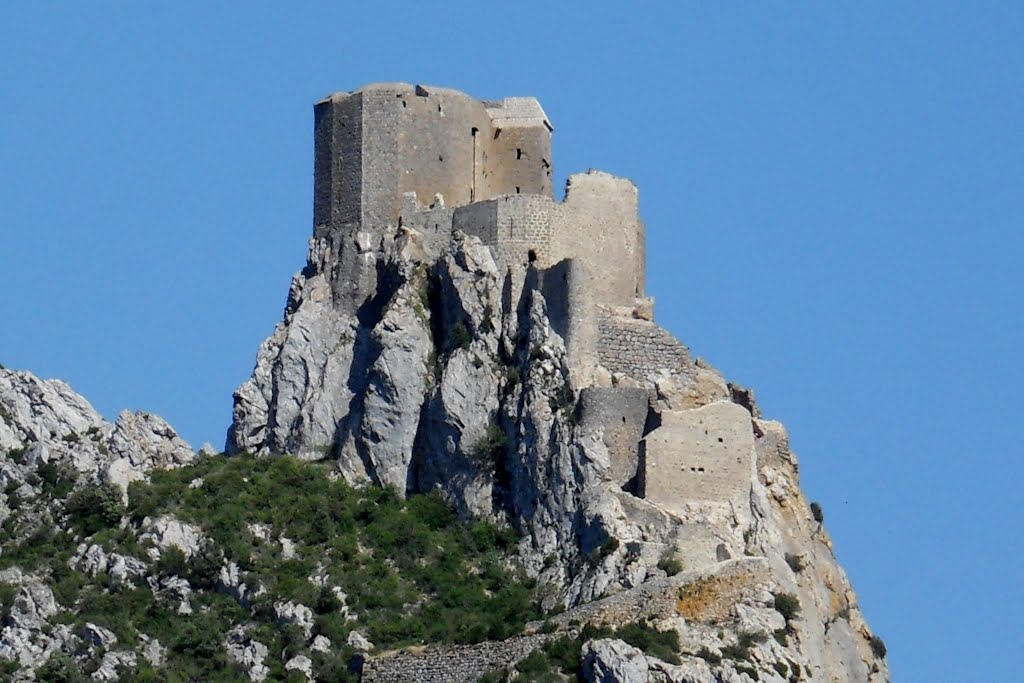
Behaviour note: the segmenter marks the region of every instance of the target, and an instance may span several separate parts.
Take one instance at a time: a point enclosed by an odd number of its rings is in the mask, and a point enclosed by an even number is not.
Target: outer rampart
[[[366,660],[363,665],[361,681],[365,683],[475,683],[485,674],[493,670],[512,667],[550,639],[559,638],[562,634],[538,634],[510,638],[504,641],[483,642],[475,645],[442,647],[418,653],[404,653]]]
[[[750,412],[735,403],[723,401],[691,410],[662,412],[662,425],[645,436],[641,459],[639,495],[671,512],[683,512],[678,507],[687,502],[735,502],[739,508],[748,499],[754,470],[755,448]]]

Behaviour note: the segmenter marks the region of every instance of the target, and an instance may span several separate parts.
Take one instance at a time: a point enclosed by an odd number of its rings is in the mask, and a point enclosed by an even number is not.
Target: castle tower
[[[442,195],[447,206],[459,206],[508,194],[551,194],[551,124],[535,98],[508,98],[499,102],[482,102],[456,90],[403,84],[371,84],[352,93],[337,93],[315,104],[314,229],[316,235],[353,228],[369,230],[397,223],[405,192],[415,192],[420,202],[429,203],[437,193]]]

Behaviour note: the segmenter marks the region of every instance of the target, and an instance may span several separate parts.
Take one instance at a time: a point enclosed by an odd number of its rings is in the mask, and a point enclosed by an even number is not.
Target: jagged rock
[[[167,648],[163,647],[158,639],[148,637],[140,634],[140,638],[143,642],[142,655],[146,660],[150,664],[154,667],[162,667],[166,659]]]
[[[297,671],[303,674],[307,681],[314,681],[312,664],[312,660],[304,655],[299,655],[292,658],[285,663],[284,667],[286,671]]]
[[[121,671],[131,670],[135,668],[137,663],[137,655],[133,651],[111,651],[105,653],[97,670],[92,673],[93,680],[104,681],[116,681],[121,680]]]
[[[310,645],[310,650],[314,652],[325,653],[330,653],[332,645],[331,640],[325,636],[321,635],[316,635]]]
[[[101,546],[94,544],[91,545],[83,543],[77,546],[76,552],[69,561],[69,566],[90,576],[94,576],[99,573],[107,571],[108,563],[107,555]]]
[[[275,602],[274,608],[278,623],[282,625],[293,625],[297,626],[304,632],[307,639],[310,638],[314,622],[314,615],[311,609],[303,605],[290,601],[286,602]]]
[[[370,641],[357,630],[353,630],[349,632],[347,640],[348,645],[358,651],[363,652],[368,652],[374,649],[374,644]]]
[[[48,618],[56,615],[59,609],[52,592],[46,585],[36,581],[31,581],[21,586],[15,596],[9,612],[8,623],[17,628],[26,629],[37,629],[42,628]]]
[[[115,634],[109,630],[95,624],[87,622],[78,632],[78,636],[87,644],[102,651],[108,650],[112,645],[116,644],[118,640]]]
[[[155,595],[176,606],[177,613],[183,615],[192,614],[191,600],[192,588],[187,580],[178,576],[162,577],[158,578],[151,576],[146,579],[148,584]]]
[[[282,536],[278,538],[281,548],[281,557],[286,560],[293,559],[297,556],[297,544],[286,537]]]
[[[154,561],[160,558],[160,551],[172,546],[180,549],[187,559],[192,557],[200,552],[204,538],[202,531],[198,527],[166,515],[153,519],[146,518],[142,524],[144,531],[139,537],[140,541],[144,542],[148,541],[154,543],[156,547],[151,549]]]
[[[264,681],[269,676],[270,670],[264,663],[269,651],[265,645],[248,637],[244,627],[235,627],[227,633],[225,641],[225,650],[229,660],[240,665],[245,669],[250,680],[256,682]]]
[[[234,561],[226,562],[221,568],[218,577],[217,588],[231,597],[241,605],[247,607],[251,604],[253,600],[264,592],[263,586],[250,587],[244,580],[238,565]]]
[[[149,413],[124,411],[118,417],[108,440],[108,448],[112,461],[106,466],[105,479],[126,491],[129,482],[143,478],[146,471],[156,468],[169,469],[181,466],[190,462],[195,458],[195,454],[189,445],[160,417]]]
[[[582,670],[584,679],[590,683],[647,683],[649,671],[648,661],[643,651],[620,640],[610,639],[599,639],[586,642],[582,650]]]
[[[16,661],[25,669],[31,670],[43,665],[70,637],[70,628],[65,625],[54,629],[48,633],[48,619],[56,615],[59,609],[52,593],[48,587],[38,581],[30,579],[23,582],[9,607],[8,616],[0,633],[0,660]]]

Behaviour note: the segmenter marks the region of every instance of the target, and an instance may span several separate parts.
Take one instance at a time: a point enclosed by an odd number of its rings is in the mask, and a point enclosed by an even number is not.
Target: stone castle
[[[603,434],[617,484],[670,510],[681,501],[727,501],[745,494],[753,468],[751,439],[732,438],[749,430],[749,413],[738,406],[709,407],[708,414],[679,416],[652,410],[654,377],[664,373],[693,374],[688,349],[653,321],[653,300],[645,296],[645,229],[638,213],[638,190],[631,181],[593,170],[569,177],[563,201],[552,198],[552,124],[535,97],[515,97],[483,102],[456,90],[408,84],[372,84],[353,92],[332,94],[315,105],[314,239],[371,245],[386,228],[413,232],[433,258],[447,248],[455,231],[475,236],[489,246],[515,300],[524,287],[537,287],[545,296],[551,325],[566,343],[573,387],[579,391],[581,424]],[[374,288],[374,271],[361,265],[359,253],[341,254],[342,274],[335,279],[335,298],[355,311]],[[679,449],[681,437],[694,445]]]

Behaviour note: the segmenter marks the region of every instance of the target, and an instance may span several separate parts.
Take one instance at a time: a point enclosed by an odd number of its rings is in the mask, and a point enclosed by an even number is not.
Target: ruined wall
[[[314,236],[321,237],[342,226],[358,224],[361,216],[362,175],[362,99],[360,95],[337,93],[317,103],[314,108]]]
[[[486,137],[483,178],[483,191],[488,198],[504,194],[536,194],[550,197],[552,193],[551,140],[552,129],[542,108],[534,97],[511,97],[495,103],[485,103],[491,119],[492,130]]]
[[[734,604],[761,591],[759,584],[768,577],[768,568],[763,558],[749,557],[717,563],[711,567],[683,572],[671,577],[652,579],[634,588],[571,609],[549,619],[558,628],[568,628],[571,623],[581,628],[585,625],[620,625],[634,623],[642,619],[660,619],[685,613],[688,618],[703,621],[725,620]],[[679,598],[695,591],[702,590],[704,600],[701,611],[695,612]],[[530,623],[527,629],[540,628],[540,623]]]
[[[548,306],[548,317],[553,329],[561,336],[566,346],[569,361],[570,379],[575,386],[585,386],[591,384],[591,374],[598,364],[598,338],[597,311],[592,294],[592,276],[577,260],[567,259],[539,272],[539,286]]]
[[[607,312],[598,311],[599,336],[598,351],[600,364],[612,372],[620,372],[640,381],[662,369],[685,373],[690,365],[689,350],[669,332],[653,322],[620,316]]]
[[[552,264],[551,232],[554,203],[552,199],[539,195],[509,195],[459,208],[455,211],[452,228],[477,236],[491,247],[492,254],[497,264],[503,269],[513,264],[543,268]]]
[[[634,482],[638,469],[640,444],[648,417],[650,398],[650,391],[644,388],[610,387],[587,387],[580,392],[580,427],[584,432],[601,431],[609,454],[610,478],[620,486]]]
[[[555,258],[573,257],[579,259],[594,275],[594,295],[598,302],[616,306],[631,306],[635,298],[642,295],[644,290],[642,262],[644,258],[642,239],[643,228],[638,215],[638,191],[631,181],[601,172],[591,171],[585,174],[576,174],[569,178],[565,199],[560,206],[553,229]]]
[[[671,512],[682,512],[686,502],[707,502],[744,504],[748,499],[754,471],[755,447],[750,413],[742,406],[724,401],[685,411],[666,411],[661,414],[662,424],[644,438],[640,467],[641,475],[637,494]]]
[[[400,221],[401,227],[415,230],[421,234],[421,240],[430,257],[436,257],[446,252],[451,240],[451,236],[454,213],[454,209],[443,206],[425,207],[419,202],[413,193],[407,193],[404,198]]]
[[[512,667],[548,641],[563,634],[537,634],[515,637],[502,641],[483,642],[475,645],[442,647],[417,653],[404,653],[367,660],[363,665],[361,682],[368,683],[475,683],[485,674],[493,670]]]

